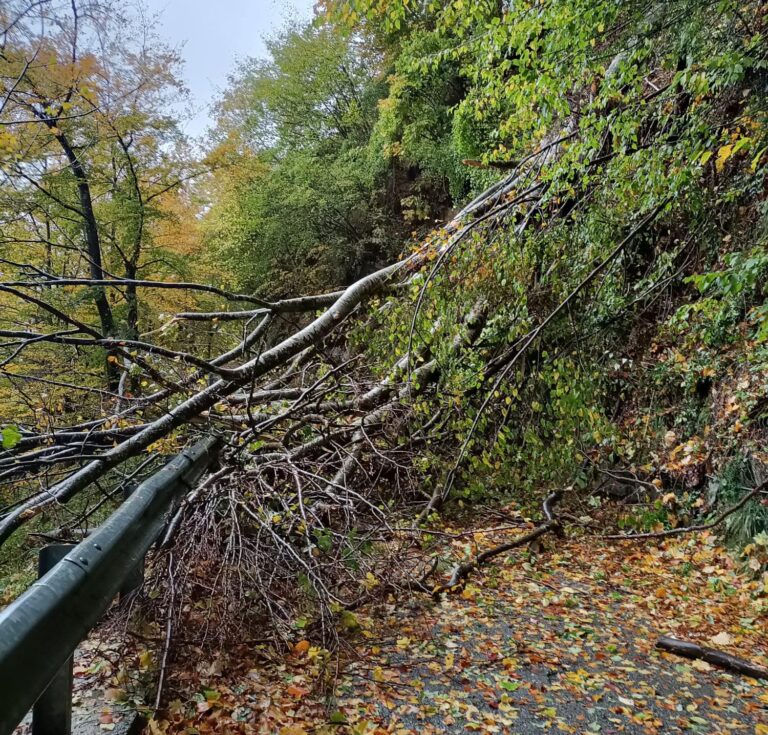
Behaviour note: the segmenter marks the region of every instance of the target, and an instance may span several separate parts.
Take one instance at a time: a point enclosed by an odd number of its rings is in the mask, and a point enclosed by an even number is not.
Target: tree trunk
[[[78,192],[83,219],[90,276],[94,280],[105,280],[105,275],[102,263],[100,240],[98,226],[93,208],[92,197],[87,175],[84,167],[67,139],[60,131],[54,134],[68,161],[71,170],[77,182]],[[116,336],[113,314],[106,295],[106,289],[102,286],[93,287],[94,301],[99,317],[102,332],[105,337]],[[108,351],[105,368],[109,390],[116,390],[119,383],[119,372],[116,361],[110,358],[115,356]],[[55,128],[55,121],[50,121],[49,127]]]

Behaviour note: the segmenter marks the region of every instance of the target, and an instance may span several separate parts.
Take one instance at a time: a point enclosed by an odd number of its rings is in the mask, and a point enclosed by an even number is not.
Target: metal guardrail
[[[71,708],[71,657],[75,649],[108,608],[128,577],[142,562],[145,555],[162,531],[175,500],[186,490],[190,489],[215,459],[218,446],[217,438],[209,437],[182,452],[164,467],[142,483],[120,507],[94,533],[72,549],[24,593],[0,613],[0,735],[9,735],[48,689],[59,690],[69,682],[69,704]],[[43,729],[33,723],[33,732],[42,733]],[[70,707],[64,718],[72,715]]]

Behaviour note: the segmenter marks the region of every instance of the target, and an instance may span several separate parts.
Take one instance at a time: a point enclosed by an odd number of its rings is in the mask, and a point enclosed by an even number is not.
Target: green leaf
[[[340,625],[346,630],[351,631],[355,631],[360,628],[360,624],[356,616],[351,612],[347,610],[342,610],[340,616]]]
[[[214,702],[220,700],[221,694],[218,690],[203,688],[202,692],[207,702]]]
[[[315,536],[317,545],[320,550],[326,552],[331,550],[333,546],[333,541],[330,532],[323,530],[315,530]]]
[[[3,429],[1,433],[2,437],[2,449],[11,449],[17,445],[22,438],[22,435],[16,426],[11,425]]]
[[[347,724],[347,720],[344,714],[340,711],[336,711],[331,714],[329,718],[329,723],[337,725],[342,725]]]

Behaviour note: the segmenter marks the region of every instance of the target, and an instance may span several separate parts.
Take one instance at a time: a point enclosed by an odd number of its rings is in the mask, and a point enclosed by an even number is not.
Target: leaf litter
[[[244,645],[213,660],[200,660],[192,670],[178,667],[171,679],[174,699],[149,727],[150,733],[240,733],[292,735],[360,735],[454,733],[737,733],[768,735],[768,683],[724,672],[702,661],[691,661],[654,650],[657,637],[666,634],[715,647],[763,665],[768,664],[768,579],[748,577],[712,534],[639,545],[611,545],[592,538],[554,542],[539,554],[524,550],[496,561],[462,587],[434,601],[423,595],[387,599],[355,612],[358,624],[335,655],[299,639],[287,655],[278,655],[265,646]],[[474,536],[477,545],[491,544],[494,539]],[[465,548],[457,542],[454,549],[459,557]]]

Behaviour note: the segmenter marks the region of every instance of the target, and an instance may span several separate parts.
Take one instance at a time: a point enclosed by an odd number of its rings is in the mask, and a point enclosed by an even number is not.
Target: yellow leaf
[[[703,672],[711,671],[713,667],[708,663],[702,660],[697,659],[692,662],[692,667],[700,671],[705,671]]]
[[[166,720],[161,723],[154,719],[150,719],[147,724],[150,735],[163,735],[163,733],[167,732],[168,724],[169,724]]]
[[[733,144],[728,144],[721,147],[718,151],[716,162],[716,168],[718,172],[722,171],[727,161],[731,156],[733,151]]]
[[[768,147],[764,147],[758,151],[758,152],[752,160],[750,167],[753,173],[755,172],[762,158],[768,150]]]

